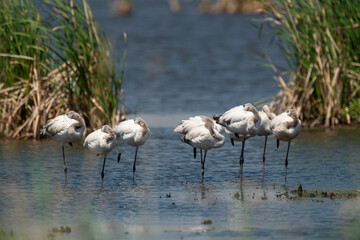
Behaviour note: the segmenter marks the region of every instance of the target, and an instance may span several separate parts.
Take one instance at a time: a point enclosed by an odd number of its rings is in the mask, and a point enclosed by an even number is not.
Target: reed
[[[47,0],[41,1],[46,5],[47,17],[41,17],[37,8],[31,0],[9,0],[0,2],[0,37],[2,44],[0,44],[0,66],[3,70],[0,74],[0,101],[3,106],[0,110],[0,132],[8,137],[19,138],[38,138],[40,128],[48,119],[72,109],[79,112],[84,116],[88,126],[96,128],[106,123],[114,125],[123,117],[119,107],[119,101],[124,70],[124,63],[126,56],[125,50],[121,72],[115,72],[115,59],[111,55],[112,50],[111,45],[94,20],[89,6],[86,1],[63,0],[53,1]]]
[[[263,2],[267,8],[267,15],[263,22],[269,26],[287,61],[290,71],[281,72],[272,64],[276,74],[275,78],[280,84],[281,89],[274,102],[273,110],[282,111],[291,108],[296,108],[301,118],[306,125],[311,126],[322,125],[326,127],[333,126],[342,123],[360,122],[360,63],[359,59],[360,53],[360,47],[358,43],[360,38],[360,16],[358,12],[360,5],[358,1],[354,0],[339,1],[335,0],[320,1],[316,0],[303,1],[291,0],[282,1],[274,0],[271,4]],[[289,80],[286,84],[283,75],[288,75]]]

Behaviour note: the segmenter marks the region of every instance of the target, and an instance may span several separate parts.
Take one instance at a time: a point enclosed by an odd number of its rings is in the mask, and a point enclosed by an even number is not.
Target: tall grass
[[[360,122],[360,58],[360,16],[359,12],[360,4],[358,0],[347,0],[343,1],[333,0],[322,1],[318,0],[299,1],[295,0],[274,0],[271,5],[264,2],[268,8],[265,21],[270,27],[289,65],[291,71],[289,83],[285,82],[280,72],[274,68],[277,74],[276,79],[280,82],[281,90],[275,100],[273,108],[281,111],[291,108],[296,108],[304,122],[309,126],[322,125],[327,127],[342,123]]]
[[[0,110],[0,132],[6,136],[20,138],[39,137],[39,128],[50,118],[71,109],[75,110],[81,113],[90,127],[98,127],[106,122],[113,125],[121,119],[122,115],[119,109],[119,102],[126,52],[124,52],[122,68],[120,72],[116,72],[114,59],[111,55],[112,50],[111,45],[94,20],[89,6],[85,0],[79,1],[72,0],[42,1],[47,12],[45,17],[41,17],[37,8],[31,0],[9,0],[0,2],[0,66],[2,70],[0,74],[0,101],[3,106]]]

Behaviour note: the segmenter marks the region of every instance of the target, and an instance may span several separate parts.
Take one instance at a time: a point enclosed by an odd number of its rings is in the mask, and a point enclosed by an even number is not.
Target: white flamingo
[[[136,147],[135,156],[133,166],[133,182],[135,178],[136,165],[136,161],[138,149],[138,147],[143,145],[148,139],[150,136],[150,130],[148,127],[146,122],[142,118],[138,117],[137,118],[123,121],[118,124],[114,129],[114,131],[117,137],[120,142],[124,142],[129,145],[134,146]],[[120,160],[120,158],[118,158],[118,163]]]
[[[225,127],[225,132],[230,136],[232,145],[234,145],[234,140],[238,141],[242,141],[242,146],[240,158],[240,173],[242,173],[243,166],[244,160],[244,151],[245,143],[246,139],[256,136],[257,132],[256,123],[258,121],[259,117],[258,111],[256,109],[252,104],[248,103],[243,105],[235,107],[229,110],[221,115],[214,115],[213,117],[217,123]]]
[[[99,129],[91,133],[85,138],[83,146],[98,155],[104,155],[104,157],[101,175],[102,181],[103,183],[105,163],[107,155],[109,154],[116,145],[116,136],[110,126],[106,125]]]
[[[301,132],[301,122],[295,110],[294,109],[290,109],[290,110],[281,114],[277,116],[271,121],[270,125],[270,129],[272,132],[274,137],[278,139],[279,140],[286,141],[288,142],[288,146],[287,151],[285,162],[285,179],[286,181],[286,177],[288,162],[288,155],[291,141]]]
[[[260,136],[265,136],[265,141],[263,155],[263,177],[264,179],[264,174],[265,158],[265,154],[267,142],[267,137],[272,134],[272,131],[270,129],[270,124],[272,120],[273,119],[277,116],[276,115],[270,111],[268,105],[264,105],[261,111],[258,111],[259,115],[259,122],[257,135]]]
[[[225,137],[216,129],[220,129],[219,128],[215,122],[209,118],[206,117],[202,119],[205,121],[205,124],[195,127],[191,128],[181,140],[186,143],[187,143],[195,148],[199,148],[200,150],[204,150],[204,158],[201,151],[201,166],[202,168],[201,173],[202,173],[201,180],[202,183],[204,179],[204,172],[205,162],[207,151],[213,148],[219,148],[223,146],[225,142]],[[220,128],[221,131],[221,126]]]
[[[205,125],[206,121],[213,121],[214,123],[214,128],[219,132],[223,131],[221,125],[215,123],[214,121],[207,117],[202,115],[201,115],[199,116],[190,117],[190,118],[186,120],[182,120],[182,123],[179,123],[174,130],[174,132],[179,133],[185,135],[192,129],[196,127],[203,126]],[[194,154],[194,158],[196,158],[196,149],[194,146],[193,150]],[[202,155],[202,150],[200,150],[200,151]]]
[[[60,115],[52,119],[48,120],[46,124],[42,128],[39,132],[43,135],[49,136],[56,141],[61,142],[62,146],[63,160],[65,176],[66,178],[67,170],[64,148],[64,143],[68,143],[71,147],[73,142],[80,140],[83,136],[85,128],[85,124],[84,120],[76,111],[70,111],[63,115]]]

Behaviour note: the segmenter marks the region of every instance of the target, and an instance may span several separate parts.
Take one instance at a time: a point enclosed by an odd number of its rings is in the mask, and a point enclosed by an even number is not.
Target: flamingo
[[[48,120],[46,124],[42,128],[39,133],[43,135],[49,136],[56,141],[61,142],[62,146],[63,160],[64,167],[65,177],[67,177],[67,169],[65,157],[64,147],[64,143],[68,143],[71,147],[73,142],[81,139],[83,135],[85,128],[85,124],[84,120],[76,111],[70,111],[65,114],[60,115],[52,119]]]
[[[109,125],[104,125],[99,129],[91,133],[85,138],[83,146],[87,148],[98,155],[104,155],[104,157],[101,175],[102,181],[103,183],[105,163],[107,155],[109,154],[116,145],[116,136],[115,134]]]
[[[182,123],[179,123],[174,130],[174,132],[179,133],[185,135],[193,128],[200,126],[204,126],[207,120],[208,121],[214,121],[209,118],[205,116],[201,115],[199,116],[190,117],[190,118],[186,120],[182,120]],[[214,124],[215,129],[219,132],[223,131],[222,130],[222,127],[218,124]],[[196,158],[196,149],[194,146],[193,150],[194,154],[194,158]],[[201,153],[202,155],[202,151],[200,149]]]
[[[296,109],[290,109],[290,110],[281,114],[277,116],[271,121],[270,125],[270,129],[272,132],[274,137],[279,140],[286,141],[288,142],[288,146],[287,151],[285,162],[285,179],[286,181],[286,177],[288,162],[288,155],[290,147],[291,142],[294,138],[298,136],[301,131],[301,122],[295,110]]]
[[[205,162],[207,151],[213,148],[219,148],[223,146],[225,142],[225,137],[216,129],[220,129],[219,128],[215,122],[209,118],[205,117],[203,119],[205,123],[202,125],[197,126],[190,129],[181,140],[186,143],[187,143],[195,148],[199,148],[200,150],[204,150],[204,158],[201,153],[201,168],[202,166],[201,175],[201,183],[203,183],[204,177],[204,172]],[[220,128],[221,131],[221,126]]]
[[[259,117],[258,111],[256,109],[252,104],[249,103],[232,108],[221,115],[214,115],[213,117],[217,123],[225,127],[225,132],[230,136],[232,145],[234,145],[234,140],[238,141],[242,141],[242,146],[240,158],[240,173],[242,173],[244,160],[244,151],[245,143],[246,139],[256,136],[257,132],[256,123],[258,121]]]
[[[114,129],[114,131],[116,135],[120,142],[124,142],[129,145],[134,146],[136,147],[135,156],[133,166],[133,182],[135,178],[136,165],[136,161],[138,149],[138,147],[143,145],[148,139],[150,136],[150,130],[148,127],[146,122],[142,118],[138,117],[137,118],[123,121],[118,124]],[[120,160],[120,158],[118,158],[118,163]]]
[[[262,110],[258,112],[259,114],[259,125],[257,135],[260,136],[265,136],[265,141],[263,155],[263,177],[264,179],[264,174],[265,158],[265,154],[267,142],[267,137],[272,134],[272,130],[271,132],[270,127],[271,120],[275,118],[276,116],[275,114],[271,112],[267,104],[262,107]]]

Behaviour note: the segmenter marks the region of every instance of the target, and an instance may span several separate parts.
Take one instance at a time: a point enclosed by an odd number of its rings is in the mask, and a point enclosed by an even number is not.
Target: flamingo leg
[[[291,140],[290,142],[289,140],[288,145],[287,152],[285,162],[285,179],[286,181],[286,177],[288,162],[288,155],[290,147]]]
[[[62,143],[62,149],[63,159],[64,169],[65,175],[67,173],[67,169],[65,157],[64,147],[64,143]]]
[[[104,171],[106,160],[106,156],[105,154],[102,168],[101,177],[102,177],[102,181],[103,183],[104,175]]]
[[[230,137],[232,146],[234,146],[234,140],[231,138]]]
[[[203,158],[202,149],[200,149],[201,159],[201,163],[202,171],[203,173]],[[203,176],[201,181],[202,183],[203,181]]]
[[[197,152],[195,147],[194,146],[193,151],[194,159],[196,159]]]
[[[265,136],[264,153],[263,151],[263,173],[262,177],[264,178],[264,174],[265,162],[265,154],[267,143],[267,136]]]
[[[204,157],[204,158],[201,163],[202,167],[201,174],[202,174],[201,179],[201,183],[203,183],[204,177],[205,166],[205,162],[207,151],[208,150],[205,150]]]
[[[120,150],[120,148],[118,144],[118,142],[116,142],[117,150],[118,148],[118,153],[117,162],[119,163],[121,158],[121,154],[122,154]]]
[[[242,174],[244,159],[244,152],[245,142],[245,138],[243,138],[242,142],[242,146],[240,158],[240,173]]]
[[[133,183],[135,180],[134,181],[135,178],[136,164],[137,154],[138,150],[138,146],[136,146],[136,150],[135,155],[133,166]]]
[[[277,139],[277,148],[279,148],[280,141],[281,140]]]

